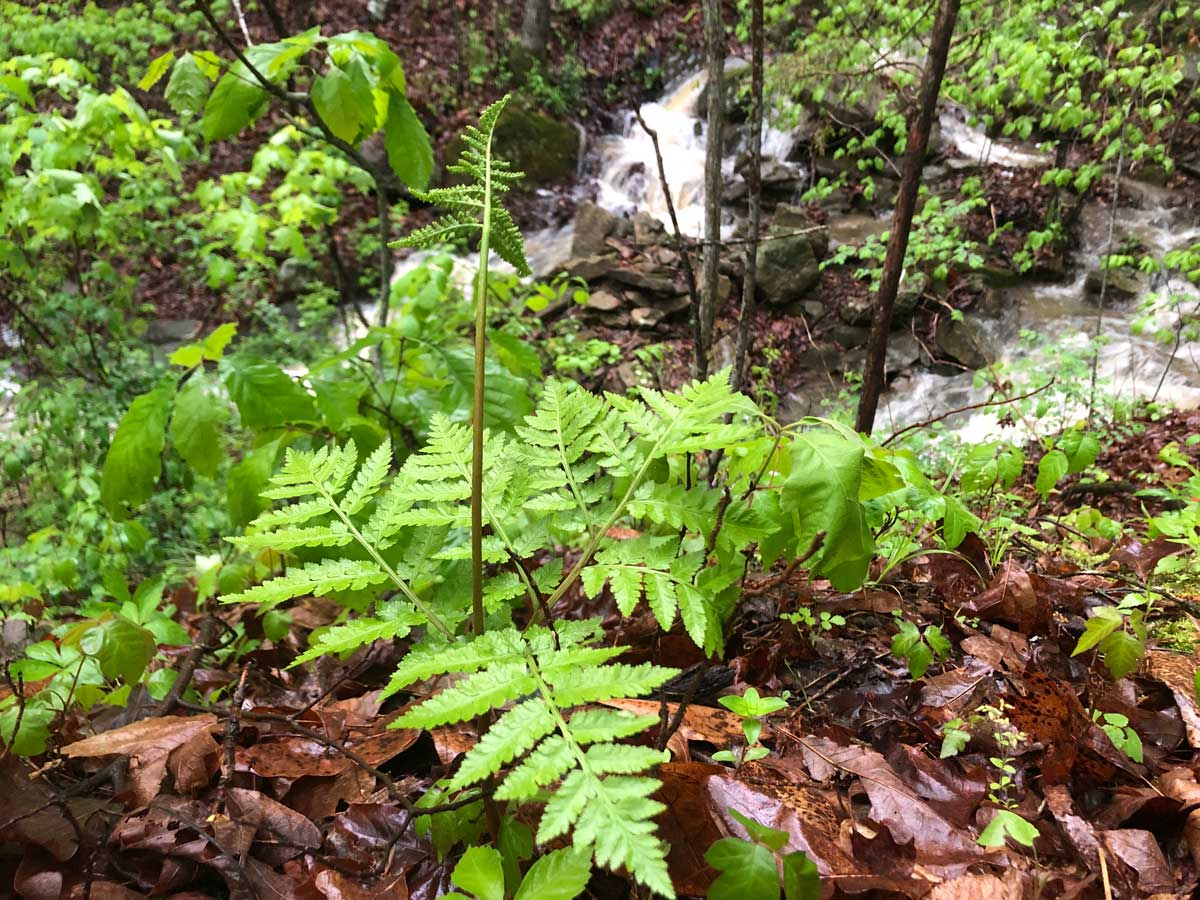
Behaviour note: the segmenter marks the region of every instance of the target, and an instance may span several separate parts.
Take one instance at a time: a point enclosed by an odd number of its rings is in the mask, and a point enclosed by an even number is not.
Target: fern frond
[[[270,609],[288,600],[308,595],[321,596],[335,592],[357,590],[387,582],[388,576],[374,562],[349,559],[331,559],[307,564],[290,570],[285,574],[238,593],[225,595],[221,598],[224,603],[247,602],[259,603],[261,610]]]
[[[424,622],[424,618],[414,610],[393,603],[380,610],[377,616],[356,619],[346,624],[333,627],[322,633],[312,641],[310,649],[295,659],[288,667],[291,668],[322,656],[344,653],[381,640],[392,640],[404,637],[410,632],[411,628]]]
[[[389,440],[384,440],[367,458],[360,468],[351,485],[341,502],[342,511],[348,515],[356,515],[375,497],[388,473],[392,458],[392,448]]]
[[[670,758],[667,753],[616,742],[654,725],[657,720],[612,710],[580,709],[568,718],[569,711],[597,700],[648,695],[678,671],[647,664],[634,665],[611,662],[624,648],[596,646],[596,623],[562,623],[556,632],[534,625],[523,634],[513,629],[489,632],[473,640],[410,654],[403,680],[457,670],[465,663],[477,671],[414,707],[393,722],[395,727],[429,728],[466,720],[520,698],[467,754],[448,788],[460,790],[499,774],[526,752],[526,758],[500,778],[496,798],[521,801],[549,792],[538,839],[550,840],[573,829],[575,848],[591,850],[602,865],[626,868],[645,885],[672,897],[663,844],[654,836],[653,816],[663,807],[648,797],[661,785],[656,779],[635,776]]]
[[[495,155],[492,147],[495,127],[504,108],[510,98],[506,95],[483,111],[477,126],[469,126],[461,135],[465,147],[458,161],[448,166],[447,171],[470,176],[471,183],[413,192],[419,199],[447,210],[444,217],[394,242],[392,246],[429,247],[483,230],[485,217],[489,224],[488,240],[491,248],[522,275],[532,274],[525,255],[523,236],[509,213],[498,198],[524,175]]]

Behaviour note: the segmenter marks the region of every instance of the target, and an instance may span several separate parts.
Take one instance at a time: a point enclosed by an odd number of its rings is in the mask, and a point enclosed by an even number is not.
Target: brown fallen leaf
[[[136,805],[148,805],[156,796],[165,776],[168,756],[172,750],[185,744],[197,734],[214,730],[217,726],[217,717],[206,713],[194,716],[167,716],[144,719],[125,726],[95,735],[62,748],[62,755],[74,758],[125,755],[130,755],[129,779]]]
[[[1188,743],[1192,748],[1200,748],[1200,706],[1196,703],[1194,674],[1200,664],[1195,655],[1188,656],[1164,650],[1152,649],[1147,654],[1143,663],[1143,670],[1147,676],[1162,683],[1171,691],[1183,722]]]
[[[679,728],[668,746],[678,759],[685,761],[690,758],[687,754],[687,742],[695,741],[707,743],[723,749],[744,741],[741,718],[725,708],[690,705],[684,709],[684,715]],[[644,716],[656,716],[660,714],[661,704],[655,700],[614,699],[606,701],[601,701],[601,705],[622,709]],[[673,721],[679,707],[679,703],[668,703],[668,720]],[[762,739],[770,739],[773,735],[769,723],[763,723]]]
[[[1106,850],[1114,857],[1131,870],[1139,891],[1146,894],[1175,891],[1176,884],[1170,868],[1153,834],[1148,831],[1133,829],[1099,832]]]
[[[918,861],[923,865],[937,865],[965,869],[967,864],[980,859],[984,852],[965,832],[938,813],[909,786],[903,782],[881,754],[860,745],[842,746],[826,738],[810,736],[800,741],[805,759],[815,758],[821,766],[832,766],[841,772],[853,774],[860,779],[871,803],[871,819],[888,828],[897,844],[913,843],[918,851]]]
[[[260,859],[272,865],[278,865],[306,851],[318,848],[322,842],[321,832],[310,820],[281,803],[257,791],[231,787],[228,792],[228,805],[231,817],[237,818],[241,825],[253,827],[254,852]]]
[[[1200,786],[1197,782],[1194,770],[1178,767],[1165,772],[1159,779],[1159,784],[1163,793],[1167,796],[1178,801],[1187,812],[1183,830],[1184,839],[1197,871],[1200,871]]]
[[[1037,592],[1030,574],[1012,560],[1008,560],[982,594],[969,600],[962,605],[963,611],[975,614],[988,621],[1000,621],[1012,624],[1024,635],[1044,634],[1051,622],[1052,608],[1048,599]]]
[[[660,767],[658,773],[663,785],[654,797],[667,807],[657,818],[659,834],[669,847],[667,860],[672,882],[679,894],[704,896],[718,874],[705,862],[704,854],[714,841],[726,836],[712,814],[712,807],[706,786],[709,776],[722,776],[728,771],[721,766],[689,762],[669,762]]]
[[[933,889],[928,896],[928,900],[1023,900],[1024,894],[1019,874],[1014,870],[1003,879],[991,874],[969,874],[944,882]],[[1017,878],[1006,877],[1010,874]]]
[[[195,794],[209,785],[212,776],[219,768],[218,757],[221,748],[208,731],[201,731],[192,736],[188,741],[172,750],[168,756],[167,767],[171,775],[174,790],[180,793]]]
[[[0,758],[0,794],[4,799],[0,813],[0,839],[29,844],[43,849],[58,862],[66,861],[74,855],[78,847],[74,832],[62,811],[51,804],[52,796],[42,783],[31,780],[32,770],[25,761],[15,756],[10,755]]]

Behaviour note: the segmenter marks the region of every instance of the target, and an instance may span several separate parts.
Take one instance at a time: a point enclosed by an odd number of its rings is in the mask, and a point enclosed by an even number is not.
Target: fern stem
[[[476,635],[482,635],[485,627],[483,597],[483,488],[485,381],[486,318],[486,303],[492,203],[492,130],[489,128],[484,155],[484,183],[483,222],[480,241],[479,262],[475,291],[474,386],[472,418],[471,524],[472,582],[472,604],[473,628]]]
[[[429,623],[449,639],[453,639],[454,633],[433,610],[430,606],[419,598],[393,568],[379,553],[373,544],[364,537],[322,482],[316,481],[315,483],[326,501],[354,538],[366,551],[405,597],[426,617]]]

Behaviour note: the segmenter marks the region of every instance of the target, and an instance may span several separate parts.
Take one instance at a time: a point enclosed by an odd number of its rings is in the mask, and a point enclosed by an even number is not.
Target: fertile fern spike
[[[654,726],[658,718],[588,705],[609,698],[647,696],[677,671],[649,664],[631,665],[611,662],[626,648],[597,646],[601,635],[595,622],[559,621],[554,632],[542,627],[493,631],[466,642],[414,651],[404,660],[388,688],[389,693],[414,681],[449,672],[469,673],[451,687],[437,693],[396,720],[393,727],[433,728],[470,720],[490,710],[499,711],[497,721],[467,754],[447,786],[450,791],[468,788],[508,769],[498,781],[496,799],[516,802],[545,801],[537,842],[546,843],[571,831],[575,848],[590,850],[598,864],[614,869],[625,868],[648,889],[668,897],[674,896],[665,860],[666,846],[656,837],[653,819],[665,807],[651,798],[662,783],[641,774],[670,758],[665,752],[617,742]]]
[[[492,145],[495,126],[511,95],[506,95],[482,112],[478,126],[469,126],[461,136],[466,146],[457,163],[447,166],[447,171],[465,175],[472,179],[468,184],[412,192],[416,197],[446,210],[446,216],[395,242],[392,246],[426,247],[442,243],[484,229],[485,211],[489,226],[491,249],[523,275],[532,274],[525,256],[523,238],[511,215],[499,200],[524,173],[516,171],[505,161],[494,155]]]

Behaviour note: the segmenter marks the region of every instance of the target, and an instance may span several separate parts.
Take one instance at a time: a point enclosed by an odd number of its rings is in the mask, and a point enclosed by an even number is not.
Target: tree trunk
[[[748,360],[751,342],[751,326],[756,303],[757,253],[761,227],[761,184],[763,109],[763,48],[764,44],[763,0],[751,0],[751,32],[752,52],[751,75],[752,80],[751,155],[749,174],[749,241],[747,245],[742,297],[735,352],[732,383],[735,390],[743,390],[747,380]]]
[[[722,192],[723,73],[725,53],[725,32],[720,0],[702,0],[706,51],[707,143],[705,173],[705,216],[702,295],[699,313],[701,346],[695,348],[696,377],[705,378],[708,372],[708,356],[719,298],[720,220]]]
[[[550,30],[550,0],[526,0],[521,35],[521,46],[529,58],[540,61],[544,59]]]
[[[856,418],[856,430],[868,435],[872,430],[884,379],[886,351],[894,304],[900,283],[923,166],[949,49],[958,14],[959,0],[940,0],[921,83],[919,104],[909,130],[900,183],[881,280],[873,315],[863,375],[863,386]]]

